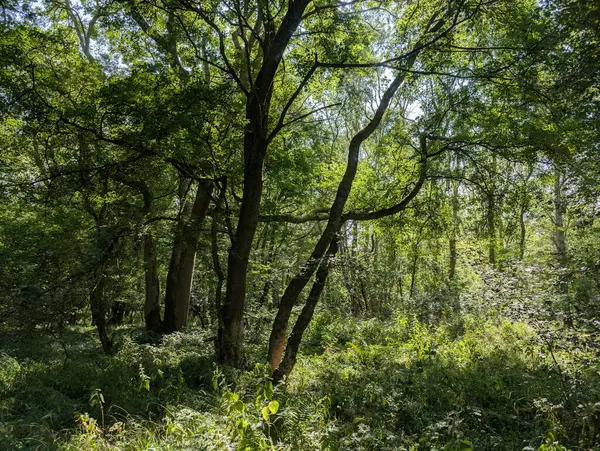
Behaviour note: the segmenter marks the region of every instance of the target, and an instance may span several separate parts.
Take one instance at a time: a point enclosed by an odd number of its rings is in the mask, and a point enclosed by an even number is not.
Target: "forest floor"
[[[573,340],[573,333],[541,333],[538,326],[501,317],[465,315],[428,326],[414,318],[395,313],[388,320],[351,318],[322,311],[315,319],[304,342],[303,354],[288,381],[273,388],[261,363],[242,372],[215,366],[210,333],[203,331],[171,335],[154,344],[139,326],[122,326],[115,331],[119,351],[114,356],[103,356],[92,327],[71,327],[59,333],[0,331],[0,449],[89,449],[172,450],[227,449],[470,450],[600,450],[600,367],[591,341]],[[248,335],[248,361],[260,362],[265,353],[263,334],[258,332]]]

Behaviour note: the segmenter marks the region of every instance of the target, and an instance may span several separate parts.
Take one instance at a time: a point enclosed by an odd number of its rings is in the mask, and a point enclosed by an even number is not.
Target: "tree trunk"
[[[566,236],[564,220],[564,215],[565,205],[562,196],[562,189],[564,182],[564,176],[557,168],[556,172],[554,190],[554,211],[555,235],[554,239],[557,252],[557,258],[559,266],[559,291],[565,298],[565,311],[566,317],[565,322],[567,326],[572,326],[572,318],[568,295],[569,294],[568,273],[568,259],[566,243]]]
[[[335,198],[330,209],[329,220],[310,257],[303,267],[288,285],[281,299],[273,324],[269,342],[268,361],[273,369],[276,369],[281,361],[285,347],[288,321],[295,302],[317,268],[334,237],[341,229],[343,210],[351,190],[358,166],[360,146],[377,128],[395,93],[404,80],[404,74],[398,74],[383,95],[374,116],[363,129],[353,136],[350,142],[346,169],[342,179],[339,183]],[[418,51],[409,58],[407,65],[411,67],[416,59]]]
[[[202,180],[198,182],[198,187],[194,203],[190,211],[188,203],[183,210],[179,222],[167,277],[165,300],[165,309],[163,325],[163,332],[170,333],[183,330],[187,327],[188,316],[195,263],[196,251],[201,225],[206,215],[211,197],[213,182],[209,180]]]
[[[352,221],[351,234],[352,234],[350,244],[350,258],[346,260],[349,261],[349,271],[347,279],[347,283],[351,300],[351,306],[352,312],[356,317],[361,313],[362,307],[358,294],[359,284],[359,275],[357,251],[358,239],[358,225],[357,221]]]
[[[93,324],[96,326],[101,344],[105,353],[109,355],[112,351],[113,343],[107,332],[106,315],[106,307],[104,297],[105,279],[104,275],[100,275],[96,280],[95,284],[90,291],[90,302]]]
[[[114,325],[121,325],[123,324],[126,311],[126,303],[119,301],[114,301],[111,305],[111,316],[109,324]]]
[[[489,262],[493,267],[496,263],[496,241],[495,218],[495,211],[496,207],[494,197],[494,193],[487,193],[487,210],[486,214],[489,252]]]
[[[448,277],[450,281],[454,280],[457,262],[457,251],[456,247],[459,223],[459,202],[458,195],[459,185],[458,181],[452,181],[452,223],[451,234],[449,244],[450,256],[449,273]]]
[[[371,311],[372,313],[372,309],[370,309],[369,301],[365,284],[364,280],[360,277],[358,280],[360,287],[361,296],[363,301],[365,314],[367,314]]]
[[[147,331],[157,332],[161,332],[162,324],[160,314],[160,290],[156,250],[156,241],[151,225],[145,232],[143,236],[143,255],[145,282],[144,320]],[[134,179],[129,179],[120,173],[116,173],[111,176],[125,185],[137,190],[143,197],[142,217],[145,221],[149,217],[153,209],[153,198],[150,190],[147,184],[143,181]]]
[[[411,267],[411,278],[408,295],[410,300],[414,297],[416,282],[419,267],[420,251],[421,253],[420,245],[423,239],[423,231],[428,221],[427,218],[421,225],[418,233],[417,238],[413,246],[413,257]]]
[[[217,230],[218,220],[218,216],[217,212],[219,211],[224,199],[225,193],[225,183],[221,188],[218,201],[212,218],[211,229],[211,254],[214,272],[217,280],[216,281],[214,305],[214,311],[215,315],[214,318],[220,319],[223,286],[225,278],[220,261]],[[218,328],[221,328],[220,323]]]
[[[523,205],[520,210],[519,220],[520,228],[519,252],[519,260],[523,262],[525,252],[526,238],[526,233],[525,214],[526,210]]]
[[[311,0],[295,0],[288,3],[288,9],[276,33],[273,33],[274,25],[271,18],[266,18],[264,25],[265,32],[262,63],[253,86],[249,90],[246,105],[246,115],[247,123],[244,133],[244,178],[243,195],[236,232],[229,252],[226,295],[221,313],[221,320],[216,343],[217,359],[221,362],[241,366],[243,362],[243,320],[248,262],[258,221],[263,184],[263,165],[269,142],[267,135],[268,119],[274,78],[289,41],[301,22],[304,11]]]
[[[404,281],[403,274],[401,271],[398,278],[399,296],[401,301],[405,300],[404,299]]]
[[[337,235],[332,241],[326,255],[321,262],[316,273],[316,277],[306,302],[295,324],[288,340],[283,359],[273,374],[274,381],[278,381],[289,375],[295,365],[299,348],[303,335],[311,321],[314,313],[315,308],[322,293],[327,279],[331,262],[338,250]]]
[[[416,283],[416,278],[418,270],[418,266],[420,249],[420,237],[413,248],[414,255],[413,253],[413,259],[411,267],[411,280],[409,290],[409,297],[411,300],[414,296],[414,292]]]
[[[557,170],[555,181],[554,191],[555,235],[555,242],[557,253],[558,261],[562,269],[566,267],[568,263],[566,245],[566,238],[564,220],[564,204],[562,198],[562,178],[561,173]],[[560,289],[564,293],[568,290]]]
[[[146,330],[158,333],[162,327],[160,315],[160,289],[158,273],[156,249],[156,241],[151,232],[147,232],[143,238],[143,242],[145,282],[145,294],[144,315]]]
[[[268,254],[264,262],[264,264],[268,267],[267,271],[267,275],[259,301],[259,304],[265,306],[267,305],[267,299],[273,283],[273,271],[272,266],[275,259],[276,240],[277,224],[273,224],[271,228],[270,238],[269,243],[269,249]]]
[[[274,308],[278,308],[279,304],[280,296],[282,290],[285,284],[284,280],[286,276],[282,275],[279,277],[277,277],[276,282],[273,287],[271,301],[271,306]]]
[[[526,243],[527,233],[525,217],[530,205],[530,194],[528,190],[528,183],[534,171],[534,164],[529,163],[526,176],[523,180],[520,196],[520,205],[519,224],[520,228],[519,251],[519,260],[523,261],[526,248]]]
[[[228,258],[228,273],[226,288],[226,294],[221,313],[221,326],[218,333],[217,342],[217,357],[220,362],[241,366],[243,361],[243,320],[248,262],[254,236],[257,228],[261,195],[263,183],[262,178],[262,167],[264,156],[259,154],[259,158],[254,157],[252,163],[247,164],[245,169],[243,199],[239,215],[238,224],[230,250]]]

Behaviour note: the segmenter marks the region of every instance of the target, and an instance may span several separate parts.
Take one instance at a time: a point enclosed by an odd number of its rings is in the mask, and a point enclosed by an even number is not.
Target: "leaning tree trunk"
[[[322,260],[316,273],[316,277],[305,304],[295,324],[286,345],[284,357],[273,375],[274,380],[278,381],[289,375],[295,365],[299,348],[303,335],[311,321],[314,313],[315,308],[322,293],[327,279],[331,262],[338,250],[338,239],[336,235],[330,245],[326,255]]]
[[[347,163],[345,172],[338,186],[335,198],[330,209],[328,222],[319,240],[305,265],[289,283],[280,301],[278,311],[274,320],[269,341],[268,362],[275,371],[282,359],[285,347],[287,326],[292,309],[299,296],[319,265],[334,236],[339,233],[342,222],[343,209],[349,196],[356,173],[358,165],[360,146],[378,127],[395,93],[404,81],[405,75],[413,66],[421,51],[430,44],[419,42],[408,55],[404,63],[404,68],[392,81],[382,96],[374,116],[370,119],[365,127],[352,137],[349,146]],[[448,8],[442,18],[435,13],[427,27],[427,33],[439,31],[445,24],[447,15],[454,13],[453,8]],[[368,219],[376,219],[398,211],[404,207],[404,201],[396,206],[379,212],[380,216],[369,217]],[[412,191],[407,202],[414,197],[422,185],[425,178],[420,178],[418,183]],[[426,147],[426,136],[421,136],[421,146]]]
[[[183,330],[187,326],[188,316],[195,263],[196,251],[201,225],[206,215],[210,201],[213,184],[212,180],[200,180],[198,184],[197,194],[191,210],[184,207],[179,222],[167,277],[165,300],[165,311],[162,332],[169,333]]]
[[[346,169],[338,188],[330,210],[328,222],[314,249],[305,265],[289,283],[280,301],[278,310],[273,324],[269,342],[268,357],[268,362],[275,371],[281,361],[285,347],[287,328],[292,309],[300,294],[316,270],[335,235],[339,232],[342,222],[343,209],[349,196],[358,166],[360,146],[377,128],[395,93],[404,80],[404,76],[401,72],[391,83],[383,95],[374,116],[363,129],[353,136],[350,142]],[[408,67],[411,67],[416,59],[418,51],[409,58]]]
[[[338,237],[341,225],[333,235],[332,239],[329,245],[327,253],[321,260],[318,267],[316,278],[305,305],[299,317],[296,322],[285,347],[285,353],[278,363],[277,368],[274,368],[273,377],[276,382],[290,373],[296,361],[297,354],[302,338],[304,332],[310,323],[317,303],[326,285],[331,261],[337,253],[339,248]],[[355,217],[361,219],[377,219],[397,213],[404,210],[419,192],[424,183],[426,176],[427,147],[425,138],[421,136],[421,147],[423,152],[419,179],[404,199],[393,207],[364,214],[354,214]]]

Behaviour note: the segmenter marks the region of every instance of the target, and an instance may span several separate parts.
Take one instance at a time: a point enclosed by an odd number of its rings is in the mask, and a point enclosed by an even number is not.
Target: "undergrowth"
[[[102,356],[91,328],[70,328],[58,336],[3,332],[3,348],[0,354],[0,449],[123,450],[225,450],[229,449],[326,450],[536,450],[597,449],[600,421],[600,367],[593,354],[560,342],[550,343],[528,325],[504,320],[483,320],[468,316],[459,321],[427,326],[413,318],[397,314],[385,321],[374,319],[359,321],[321,312],[307,333],[303,354],[289,380],[273,388],[264,365],[258,364],[243,372],[217,367],[213,362],[212,342],[208,333],[175,334],[160,341],[123,327],[116,356]],[[250,360],[261,362],[258,351]]]

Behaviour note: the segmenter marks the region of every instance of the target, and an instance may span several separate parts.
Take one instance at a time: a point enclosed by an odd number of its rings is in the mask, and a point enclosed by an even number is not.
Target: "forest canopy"
[[[4,0],[0,22],[0,449],[218,449],[593,450],[600,445],[600,4],[592,0],[258,0]]]

